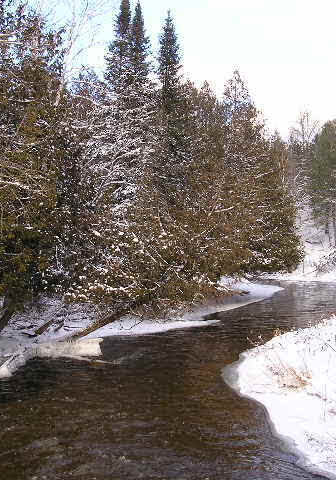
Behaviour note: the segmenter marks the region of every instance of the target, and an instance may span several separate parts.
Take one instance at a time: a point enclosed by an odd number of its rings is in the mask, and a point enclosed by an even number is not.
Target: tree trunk
[[[328,206],[325,212],[325,234],[328,235],[329,245],[330,247],[331,245],[331,240],[330,223],[330,206]]]
[[[333,234],[333,246],[336,246],[336,208],[335,204],[333,204],[332,211],[332,216]]]

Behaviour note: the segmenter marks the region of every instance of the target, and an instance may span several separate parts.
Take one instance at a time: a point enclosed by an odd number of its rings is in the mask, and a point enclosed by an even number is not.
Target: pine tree
[[[336,166],[336,119],[325,123],[322,128],[320,134],[316,137],[311,160],[311,166],[309,174],[309,190],[313,212],[317,221],[324,226],[325,233],[329,235],[329,240],[331,245],[336,245],[336,182],[335,178]]]
[[[116,94],[120,94],[130,81],[131,65],[130,61],[131,53],[131,36],[130,32],[131,24],[131,17],[130,4],[129,0],[121,0],[120,9],[119,13],[115,21],[114,29],[115,39],[109,44],[107,53],[105,58],[107,67],[105,74],[105,78],[109,85],[115,92]]]
[[[140,83],[147,82],[150,71],[150,67],[148,59],[150,48],[150,43],[149,39],[146,35],[143,16],[139,0],[136,6],[131,28],[131,55],[132,75],[134,76],[134,80]]]
[[[181,77],[179,73],[181,66],[181,60],[180,49],[173,19],[169,10],[159,41],[160,45],[158,61],[159,63],[158,74],[161,84],[161,105],[165,114],[169,115],[174,113],[181,100]]]
[[[153,165],[157,171],[152,173],[156,176],[156,182],[164,195],[172,195],[171,201],[173,201],[174,191],[183,189],[185,178],[184,171],[191,159],[190,144],[188,136],[189,127],[188,106],[188,86],[183,83],[180,73],[181,65],[180,49],[173,19],[169,10],[160,37],[160,46],[158,60],[158,75],[161,86],[158,96],[159,113],[158,120],[158,130],[160,134],[160,139],[157,144],[154,154],[155,161]],[[169,171],[165,166],[169,164]]]
[[[0,142],[2,147],[0,157],[0,178],[1,190],[0,199],[2,216],[0,246],[0,290],[8,306],[12,310],[23,304],[28,297],[32,298],[45,286],[43,277],[49,263],[51,235],[52,211],[55,205],[56,191],[55,178],[58,148],[53,140],[56,126],[63,113],[54,106],[55,94],[59,86],[59,75],[62,62],[62,56],[60,35],[46,30],[45,23],[41,17],[21,6],[10,17],[14,41],[1,57],[0,116],[5,127],[0,131]]]

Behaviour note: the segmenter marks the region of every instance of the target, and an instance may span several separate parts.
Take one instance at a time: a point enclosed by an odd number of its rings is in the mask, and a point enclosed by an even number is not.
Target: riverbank
[[[121,335],[140,335],[163,332],[168,330],[184,328],[199,327],[212,324],[218,321],[214,317],[215,312],[232,309],[265,299],[281,289],[280,287],[268,285],[262,285],[250,282],[240,282],[230,279],[222,278],[222,284],[242,294],[225,297],[220,301],[200,307],[182,316],[173,317],[168,320],[154,320],[142,319],[132,316],[126,316],[117,321],[95,330],[81,340],[72,341],[72,337],[91,326],[95,322],[97,313],[93,306],[77,304],[65,306],[61,299],[56,297],[42,299],[40,304],[13,317],[6,328],[1,333],[0,342],[0,376],[6,376],[16,371],[16,366],[21,366],[29,359],[39,355],[40,350],[37,346],[48,345],[49,356],[64,356],[64,344],[71,342],[72,350],[67,356],[91,355],[92,345],[88,342],[88,349],[86,353],[84,340],[99,339],[106,336]],[[80,341],[80,354],[76,353],[75,343]],[[6,362],[11,358],[11,370]]]
[[[238,362],[227,367],[223,371],[224,380],[241,395],[251,398],[261,403],[266,407],[276,434],[280,435],[294,452],[299,455],[301,465],[312,472],[325,474],[332,479],[336,478],[336,334],[336,318],[334,314],[331,318],[314,327],[302,329],[277,336],[270,341],[241,354]]]

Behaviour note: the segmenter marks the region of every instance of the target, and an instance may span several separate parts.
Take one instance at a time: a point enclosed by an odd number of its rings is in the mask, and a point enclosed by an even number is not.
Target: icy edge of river
[[[223,369],[223,379],[241,395],[257,401],[265,407],[273,430],[299,458],[298,463],[306,469],[316,474],[321,474],[336,480],[336,315],[316,326],[291,332],[275,337],[269,342],[241,354],[239,360]]]
[[[0,378],[10,377],[18,368],[24,365],[30,359],[36,358],[53,357],[51,358],[64,357],[77,358],[82,359],[84,355],[92,357],[95,356],[99,356],[102,354],[99,343],[103,342],[101,338],[97,338],[93,339],[81,339],[73,342],[69,341],[59,342],[46,342],[23,346],[21,346],[15,351],[11,353],[7,350],[4,363],[0,367]],[[13,345],[11,343],[8,348],[12,349]],[[5,342],[3,342],[2,347],[6,347]]]
[[[54,331],[52,326],[37,338],[27,338],[21,325],[27,318],[16,319],[16,323],[19,327],[17,330],[9,325],[2,333],[0,337],[0,359],[4,362],[0,367],[0,377],[10,376],[13,372],[23,365],[30,359],[39,356],[62,357],[66,356],[79,357],[85,355],[100,355],[100,350],[92,354],[92,346],[95,341],[99,343],[103,337],[117,335],[140,335],[163,332],[167,330],[195,327],[203,327],[217,322],[217,320],[204,320],[205,316],[213,313],[236,308],[259,301],[271,296],[283,288],[275,286],[258,284],[250,282],[239,282],[223,277],[220,283],[233,289],[250,292],[246,294],[223,298],[223,302],[205,306],[187,314],[182,317],[166,321],[139,320],[131,316],[125,317],[118,321],[96,330],[81,340],[71,342],[70,332],[59,327]],[[82,323],[80,319],[80,311],[75,311],[76,331],[88,327],[88,316],[83,312]],[[52,316],[46,308],[42,324]],[[55,310],[59,312],[59,307]]]
[[[136,317],[128,316],[123,317],[120,321],[112,323],[98,329],[86,336],[88,338],[103,337],[117,335],[140,335],[165,332],[166,331],[185,328],[200,327],[218,322],[218,320],[206,320],[207,316],[210,316],[215,313],[230,310],[263,300],[271,296],[275,293],[284,289],[281,287],[261,284],[245,281],[246,282],[237,281],[223,276],[220,283],[224,286],[244,292],[244,294],[224,297],[222,301],[218,301],[214,304],[209,304],[196,308],[192,311],[185,314],[181,317],[172,319],[168,321],[162,320],[143,320],[139,321]]]

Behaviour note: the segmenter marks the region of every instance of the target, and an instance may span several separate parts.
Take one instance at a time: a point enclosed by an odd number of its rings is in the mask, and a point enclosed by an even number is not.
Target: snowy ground
[[[99,329],[86,336],[83,340],[69,343],[73,334],[84,329],[94,322],[97,314],[94,308],[86,305],[75,305],[65,306],[59,298],[43,298],[38,306],[16,315],[12,318],[8,326],[1,332],[0,341],[0,377],[9,375],[31,358],[38,356],[72,356],[93,355],[91,338],[100,341],[102,337],[116,335],[140,335],[161,332],[173,329],[196,327],[212,324],[217,321],[205,317],[219,311],[228,310],[262,300],[270,296],[282,288],[268,285],[264,286],[249,282],[243,283],[224,278],[221,283],[232,289],[244,292],[243,295],[235,295],[231,297],[224,297],[223,301],[198,308],[180,318],[174,318],[169,321],[140,320],[135,317],[123,317],[120,321],[114,322]],[[96,349],[94,355],[98,355],[100,350]],[[45,330],[40,333],[41,329]]]
[[[288,440],[292,449],[300,454],[300,464],[315,473],[325,473],[330,478],[336,478],[336,315],[318,326],[287,333],[274,338],[265,344],[241,354],[239,361],[223,370],[224,380],[241,394],[257,400],[266,407],[276,432]]]
[[[288,333],[276,337],[269,342],[241,354],[240,361],[224,369],[223,374],[226,381],[242,395],[255,399],[266,407],[276,433],[283,437],[293,450],[299,455],[301,465],[315,473],[324,473],[330,478],[336,478],[336,315],[317,326]],[[266,278],[289,281],[307,281],[336,282],[336,267],[330,262],[334,249],[330,245],[330,241],[322,228],[316,226],[310,217],[309,211],[301,212],[301,235],[305,252],[305,258],[297,270],[289,274],[266,275]]]
[[[270,275],[266,277],[280,280],[295,281],[312,281],[331,282],[336,281],[336,266],[326,265],[335,249],[330,245],[330,239],[321,226],[317,226],[311,216],[311,213],[307,207],[304,211],[301,211],[299,219],[300,224],[299,231],[303,244],[305,255],[304,259],[295,271],[291,273]],[[325,268],[321,267],[324,263]]]

